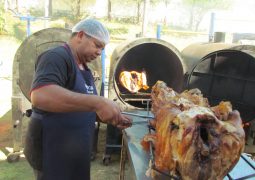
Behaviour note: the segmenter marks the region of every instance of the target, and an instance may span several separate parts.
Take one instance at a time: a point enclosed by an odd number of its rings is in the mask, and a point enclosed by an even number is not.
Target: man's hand
[[[121,115],[123,114],[120,115],[122,116],[120,124],[119,124],[116,126],[120,129],[125,129],[132,126],[132,120],[130,119],[131,118],[125,115]]]
[[[114,102],[105,98],[101,98],[103,99],[98,103],[96,110],[96,112],[101,121],[105,123],[109,123],[121,129],[124,129],[131,126],[132,125],[132,121],[129,117],[122,114],[121,115],[121,110],[119,106]]]

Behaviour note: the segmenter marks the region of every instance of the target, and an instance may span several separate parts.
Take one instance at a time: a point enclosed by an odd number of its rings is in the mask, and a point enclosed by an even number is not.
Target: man
[[[97,20],[89,19],[81,21],[73,27],[71,39],[62,46],[47,51],[40,55],[36,64],[36,69],[31,91],[31,102],[33,107],[33,111],[26,141],[25,153],[29,162],[39,173],[36,179],[49,180],[90,180],[90,156],[95,124],[96,115],[100,118],[102,122],[109,123],[123,129],[131,126],[131,120],[126,116],[122,115],[119,107],[112,101],[97,95],[93,77],[87,63],[91,62],[99,56],[105,46],[109,41],[109,34],[105,27]],[[26,148],[37,143],[35,139],[30,138],[39,131],[31,129],[41,123],[42,131],[42,145],[38,144],[37,148],[42,146],[42,164],[38,163],[33,164],[33,159]]]

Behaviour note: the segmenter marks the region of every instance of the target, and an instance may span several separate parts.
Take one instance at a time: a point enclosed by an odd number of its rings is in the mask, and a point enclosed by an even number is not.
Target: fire
[[[127,89],[132,93],[136,93],[141,89],[147,90],[150,87],[147,84],[146,74],[143,70],[141,73],[134,71],[124,71],[120,73],[119,80],[121,83],[121,85]]]

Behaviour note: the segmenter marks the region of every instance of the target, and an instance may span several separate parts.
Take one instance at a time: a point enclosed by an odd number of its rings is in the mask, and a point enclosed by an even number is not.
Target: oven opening
[[[152,87],[155,83],[159,80],[166,82],[168,86],[172,87],[176,91],[182,91],[183,73],[183,67],[181,62],[179,58],[174,51],[163,45],[155,43],[144,43],[132,48],[125,53],[121,58],[118,63],[115,70],[114,77],[114,87],[118,96],[122,101],[138,108],[146,108],[151,98],[150,95]]]

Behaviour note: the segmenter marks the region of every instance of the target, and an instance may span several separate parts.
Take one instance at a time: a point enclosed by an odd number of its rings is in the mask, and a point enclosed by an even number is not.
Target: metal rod
[[[142,118],[147,118],[154,119],[154,116],[146,115],[137,114],[128,112],[120,112],[123,114],[127,115],[134,116]]]
[[[255,166],[254,168],[253,164],[250,163],[247,159],[248,158],[246,158],[242,155],[241,154],[241,158],[251,167],[255,170]]]

